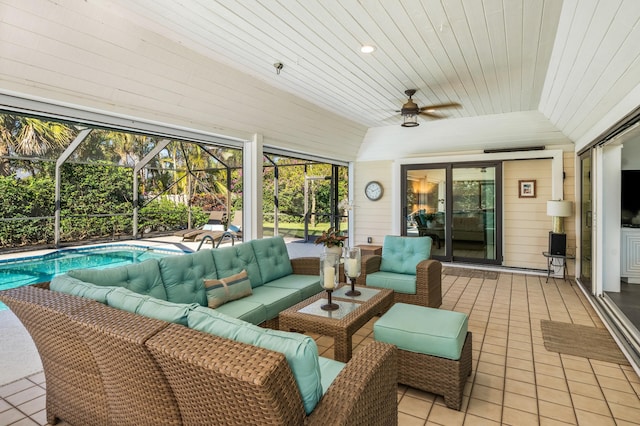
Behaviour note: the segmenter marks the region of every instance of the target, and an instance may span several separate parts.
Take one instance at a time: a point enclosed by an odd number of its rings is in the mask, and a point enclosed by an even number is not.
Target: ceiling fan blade
[[[437,114],[427,111],[422,111],[418,114],[423,115],[432,118],[437,119],[441,119],[446,117],[447,116]]]
[[[440,104],[425,106],[420,108],[421,111],[426,111],[438,109],[449,108],[458,108],[462,106],[458,103],[452,102],[454,103],[448,103]]]

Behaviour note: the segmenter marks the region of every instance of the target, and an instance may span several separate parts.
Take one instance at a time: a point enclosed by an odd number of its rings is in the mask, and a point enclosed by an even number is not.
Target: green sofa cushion
[[[221,248],[213,250],[213,254],[218,276],[217,278],[221,278],[236,274],[242,271],[244,268],[247,272],[253,288],[261,286],[263,282],[251,242],[239,244],[234,246]]]
[[[454,360],[459,360],[466,336],[468,325],[468,316],[463,313],[401,303],[395,303],[374,325],[374,340],[396,345],[400,349],[412,352],[431,355]]]
[[[131,291],[123,287],[117,288],[107,296],[107,304],[112,307],[133,313],[152,318],[187,326],[187,321],[188,313],[200,305],[196,303],[189,304],[175,303],[151,297],[147,295],[142,295]]]
[[[135,313],[140,305],[150,297],[150,296],[137,293],[130,290],[124,287],[120,287],[107,295],[107,304],[112,307],[130,312]]]
[[[429,259],[432,242],[431,237],[404,237],[387,235],[384,239],[382,253],[382,257],[380,267],[380,271],[415,275],[417,265],[420,261]]]
[[[255,325],[259,325],[267,320],[267,310],[265,306],[258,302],[249,302],[244,299],[241,299],[219,306],[215,310],[221,313],[238,319],[243,320]]]
[[[66,274],[56,276],[51,280],[50,285],[51,290],[95,300],[101,303],[106,303],[107,294],[120,287],[112,286],[101,286],[76,279],[71,277]]]
[[[319,357],[319,362],[321,374],[321,382],[324,396],[330,386],[338,375],[346,365],[345,363],[331,359],[323,357]]]
[[[391,289],[399,293],[410,294],[416,294],[416,275],[403,274],[387,272],[375,272],[366,275],[366,285],[374,287]]]
[[[140,294],[147,295],[160,299],[167,300],[167,294],[161,277],[158,260],[154,259],[150,259],[140,263],[112,268],[100,269],[85,269],[71,270],[67,274],[72,277],[84,281],[98,285],[123,287]]]
[[[287,276],[279,278],[265,284],[264,287],[270,287],[299,290],[301,300],[308,298],[324,290],[320,284],[320,279],[319,275],[310,275],[292,274]]]
[[[300,294],[297,290],[271,287],[261,286],[253,289],[253,294],[242,299],[250,302],[259,303],[265,306],[266,310],[267,320],[276,318],[280,312],[302,301]]]
[[[188,326],[193,329],[247,344],[253,345],[284,354],[290,367],[301,395],[304,407],[307,414],[311,413],[322,396],[323,392],[317,345],[311,337],[300,334],[261,328],[237,319],[229,317],[215,310],[199,307],[189,313],[188,320]]]
[[[162,279],[167,295],[167,300],[178,303],[197,303],[206,307],[207,303],[203,280],[210,278],[218,278],[212,254],[212,250],[207,249],[184,255],[168,256],[159,260],[159,266]]]
[[[275,237],[255,240],[251,242],[260,271],[263,283],[268,283],[276,279],[284,277],[293,273],[293,270],[284,239],[279,236]]]

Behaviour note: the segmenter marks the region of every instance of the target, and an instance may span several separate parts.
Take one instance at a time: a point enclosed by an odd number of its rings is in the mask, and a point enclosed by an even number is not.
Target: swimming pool
[[[179,250],[161,249],[123,244],[121,245],[107,245],[82,248],[64,249],[40,256],[33,256],[14,259],[0,260],[0,290],[12,288],[51,280],[55,276],[73,269],[90,268],[100,269],[136,263],[149,259],[156,259],[170,255],[183,254],[184,252]],[[6,309],[5,305],[0,302],[0,310]]]

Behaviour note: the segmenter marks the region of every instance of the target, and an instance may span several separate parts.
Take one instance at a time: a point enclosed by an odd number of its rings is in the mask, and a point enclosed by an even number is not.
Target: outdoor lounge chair
[[[209,217],[208,222],[201,227],[194,229],[189,229],[178,231],[173,234],[175,236],[181,236],[183,239],[183,241],[194,241],[196,236],[201,233],[209,231],[224,232],[224,226],[222,221],[226,212],[222,211],[211,211]]]

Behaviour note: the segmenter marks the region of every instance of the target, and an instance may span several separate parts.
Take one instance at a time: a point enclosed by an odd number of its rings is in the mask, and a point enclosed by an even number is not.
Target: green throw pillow
[[[251,283],[248,277],[246,270],[242,270],[241,272],[222,279],[206,279],[204,282],[209,308],[215,308],[220,306],[225,303],[251,295],[252,291]]]

